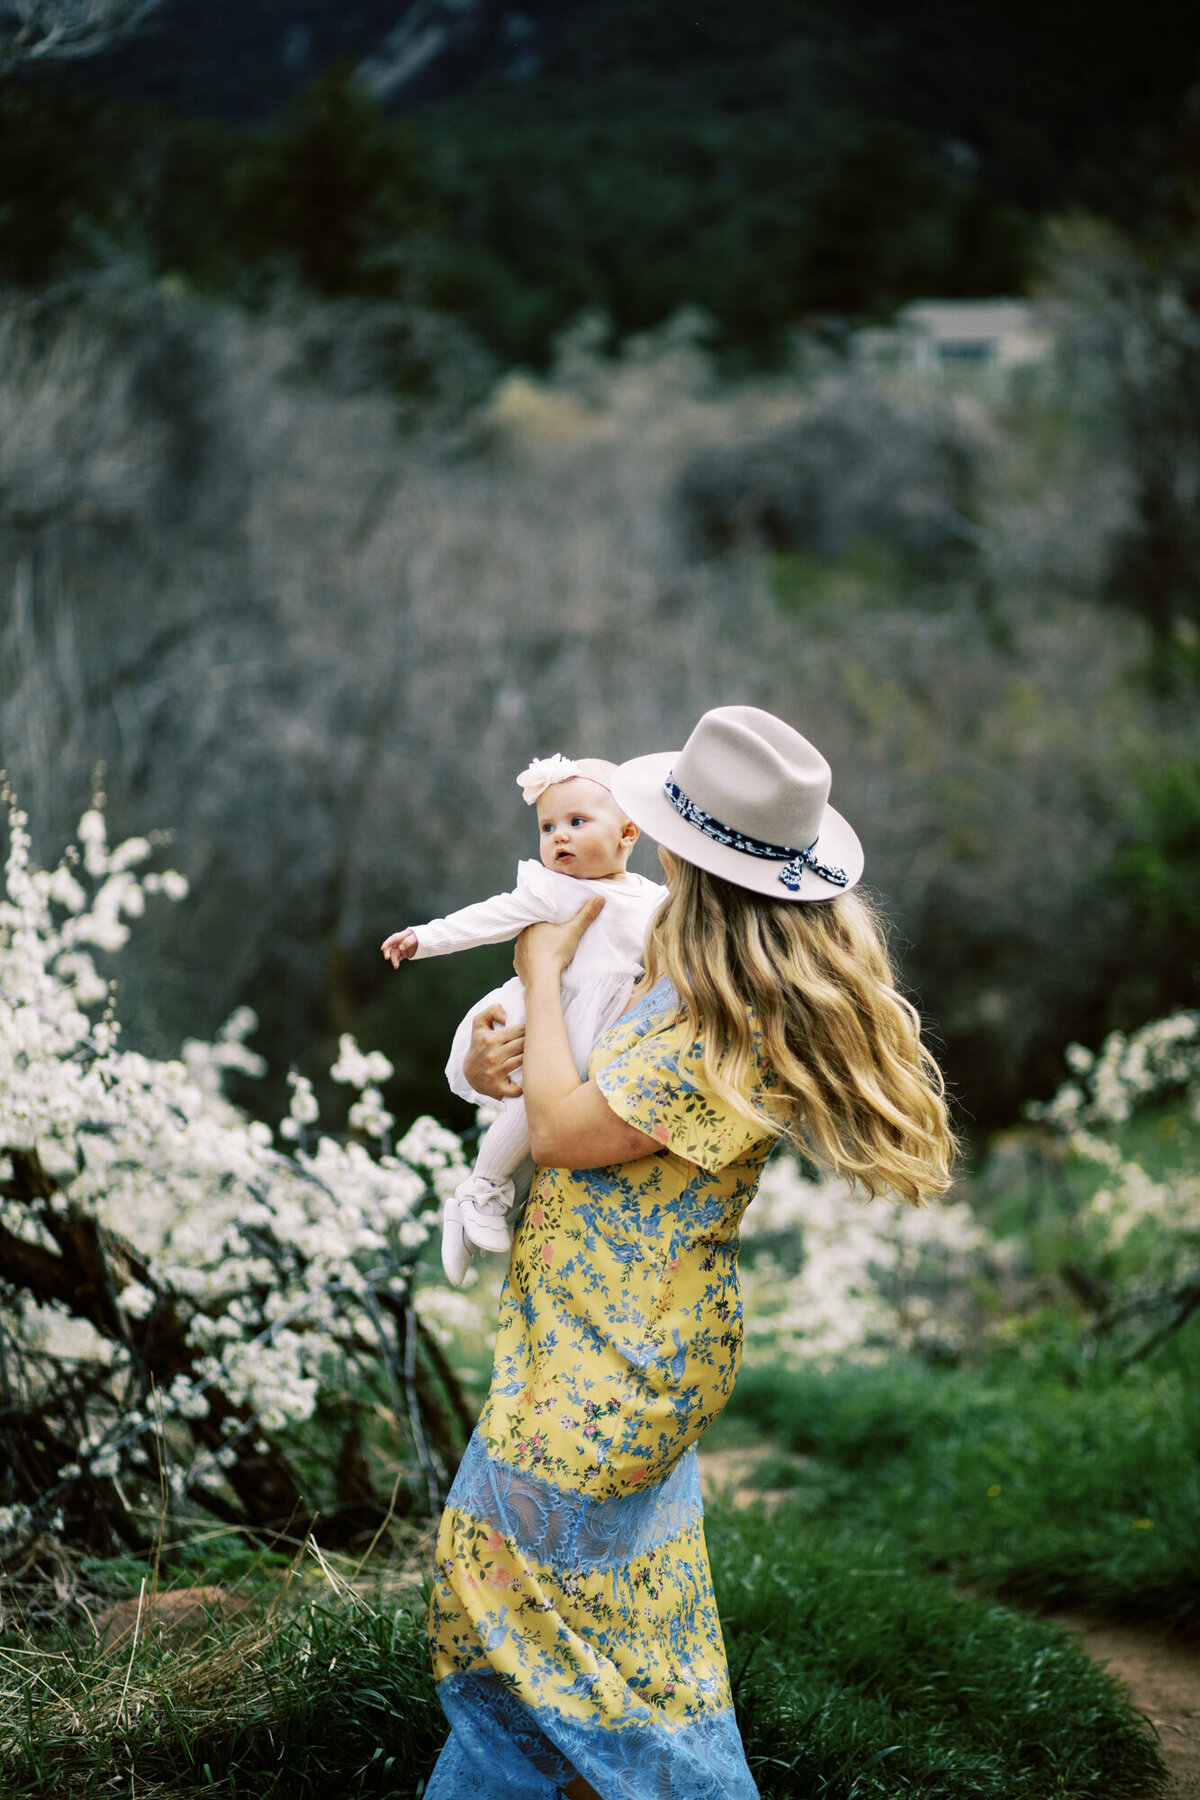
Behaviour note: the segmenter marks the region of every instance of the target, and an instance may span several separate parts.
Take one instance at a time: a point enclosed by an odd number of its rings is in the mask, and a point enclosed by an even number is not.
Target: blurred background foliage
[[[324,1068],[338,1030],[383,1043],[398,1066],[394,1103],[455,1119],[439,1071],[453,1018],[507,968],[503,950],[414,968],[386,985],[375,947],[386,931],[509,883],[528,825],[509,777],[530,754],[561,746],[620,756],[678,741],[705,704],[747,698],[790,716],[831,754],[839,801],[861,826],[909,985],[924,1005],[971,1130],[982,1133],[1057,1081],[1061,1046],[1196,1000],[1200,955],[1195,697],[1200,651],[1200,144],[1195,13],[1187,6],[954,4],[932,15],[908,1],[591,0],[577,5],[257,6],[166,0],[107,54],[11,67],[0,82],[0,748],[49,857],[66,837],[103,759],[115,832],[171,827],[195,893],[185,917],[151,921],[124,975],[132,1030],[159,1053],[250,1000],[273,1068]],[[933,378],[864,365],[855,334],[910,300],[1031,293],[1052,351],[1024,370]],[[419,27],[443,52],[412,63]]]
[[[120,244],[203,287],[241,288],[282,259],[319,292],[416,295],[463,318],[503,359],[547,361],[554,333],[586,306],[601,306],[621,333],[656,325],[683,303],[703,306],[731,352],[767,357],[804,312],[883,313],[917,294],[977,295],[1020,290],[1032,270],[1037,218],[1075,205],[1135,225],[1175,158],[1180,105],[1196,75],[1194,16],[1182,0],[1158,0],[1151,24],[1130,4],[1013,7],[998,0],[959,0],[931,17],[905,0],[762,0],[734,6],[730,0],[585,0],[572,6],[360,7],[207,7],[167,0],[140,37],[100,57],[25,74],[4,100],[4,274],[35,282]],[[413,80],[379,73],[387,111],[349,78],[360,58],[365,71],[396,11],[435,31],[456,14],[462,39]]]

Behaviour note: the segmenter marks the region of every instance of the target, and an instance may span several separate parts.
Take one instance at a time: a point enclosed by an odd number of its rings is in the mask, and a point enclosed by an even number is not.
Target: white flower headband
[[[533,805],[549,787],[579,775],[581,771],[576,762],[560,753],[556,753],[549,757],[535,759],[516,778],[526,805]]]

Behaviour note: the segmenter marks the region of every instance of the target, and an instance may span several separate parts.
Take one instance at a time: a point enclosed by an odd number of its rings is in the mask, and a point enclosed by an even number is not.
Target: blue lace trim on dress
[[[448,1676],[437,1690],[452,1730],[425,1791],[425,1800],[557,1800],[558,1786],[581,1774],[607,1800],[760,1800],[749,1770],[732,1708],[701,1715],[673,1727],[657,1720],[617,1727],[562,1716],[549,1707],[527,1708],[496,1676],[474,1672]]]
[[[542,1800],[558,1800],[561,1784],[568,1784],[577,1772],[541,1730],[534,1715],[495,1675],[475,1673],[447,1677],[438,1687],[438,1695],[451,1727],[451,1735],[440,1754],[423,1800]]]
[[[446,1504],[478,1520],[488,1522],[513,1541],[530,1561],[573,1572],[618,1566],[654,1550],[678,1536],[702,1518],[703,1510],[695,1445],[689,1447],[664,1480],[644,1490],[601,1500],[573,1491],[489,1455],[483,1438],[476,1431],[469,1441]]]

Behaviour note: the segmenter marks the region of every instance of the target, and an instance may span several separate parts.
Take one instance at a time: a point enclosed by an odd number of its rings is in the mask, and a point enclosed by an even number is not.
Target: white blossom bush
[[[864,1201],[843,1179],[807,1179],[793,1154],[778,1152],[767,1164],[758,1193],[745,1216],[741,1262],[747,1360],[793,1367],[803,1362],[878,1361],[900,1349],[935,1356],[954,1355],[961,1346],[964,1328],[951,1301],[996,1245],[964,1200],[923,1208]]]
[[[1141,1355],[1185,1324],[1200,1308],[1200,1162],[1193,1147],[1200,1143],[1200,1012],[1184,1011],[1153,1022],[1132,1033],[1112,1032],[1097,1054],[1078,1044],[1069,1045],[1065,1058],[1073,1076],[1050,1102],[1029,1107],[1030,1116],[1050,1128],[1095,1181],[1076,1221],[1081,1249],[1090,1258],[1095,1330],[1103,1333],[1152,1323],[1152,1330],[1128,1354]],[[1155,1109],[1175,1150],[1154,1173],[1131,1148],[1131,1128],[1141,1113]]]
[[[101,801],[80,820],[78,842],[50,872],[33,866],[26,818],[6,791],[9,846],[0,909],[0,1385],[3,1395],[0,1531],[31,1531],[60,1518],[84,1537],[141,1541],[145,1510],[189,1496],[223,1518],[260,1527],[300,1523],[313,1509],[293,1448],[328,1396],[338,1399],[359,1517],[372,1514],[360,1441],[365,1418],[386,1415],[418,1468],[425,1502],[435,1505],[471,1421],[436,1334],[438,1290],[417,1310],[415,1268],[439,1200],[466,1172],[459,1138],[426,1117],[395,1144],[382,1089],[392,1065],[343,1036],[331,1077],[351,1090],[346,1132],[326,1130],[311,1082],[293,1072],[289,1112],[276,1135],[225,1097],[226,1076],[261,1074],[262,1062],[247,1045],[255,1015],[240,1007],[212,1042],[187,1041],[177,1059],[157,1062],[122,1046],[113,988],[97,969],[96,954],[120,951],[150,897],[182,900],[188,884],[176,871],[146,869],[155,846],[140,837],[110,847]]]

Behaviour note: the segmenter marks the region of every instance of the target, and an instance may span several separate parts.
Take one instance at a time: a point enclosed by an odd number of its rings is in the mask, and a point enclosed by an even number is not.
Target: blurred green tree
[[[948,278],[943,291],[954,296],[981,298],[1021,293],[1027,287],[1035,258],[1036,229],[1030,215],[979,187],[971,187],[956,197],[950,229],[950,252]]]
[[[896,125],[872,126],[849,145],[811,198],[801,272],[801,290],[806,303],[812,310],[852,315],[885,314],[923,289],[939,292],[941,272],[949,262],[949,211],[945,186],[914,133]]]
[[[92,103],[48,96],[10,81],[0,84],[0,280],[34,288],[95,257],[100,243],[107,238],[117,221],[117,177],[97,143],[94,130],[98,108]]]
[[[385,119],[376,101],[355,82],[351,65],[340,62],[304,92],[278,130],[263,135],[245,154],[233,174],[233,212],[236,237],[251,260],[282,259],[293,267],[300,280],[322,295],[412,296],[417,267],[416,240],[431,229],[436,213],[433,187],[414,136],[408,126]]]
[[[241,270],[232,224],[232,172],[241,149],[240,138],[228,128],[205,121],[158,121],[155,153],[147,177],[141,217],[150,256],[156,268],[164,274],[181,274],[198,287],[219,292],[235,285]]]
[[[1110,596],[1144,613],[1161,645],[1191,648],[1200,618],[1200,260],[1190,256],[1161,267],[1148,262],[1133,266],[1125,291],[1116,295],[1112,362],[1115,422],[1133,489],[1133,518],[1116,542],[1108,581]]]
[[[809,309],[836,313],[884,316],[919,295],[976,296],[1023,292],[1029,277],[1033,232],[1030,220],[1017,208],[939,168],[916,133],[894,123],[871,126],[847,146],[811,198],[800,263],[799,292]]]

